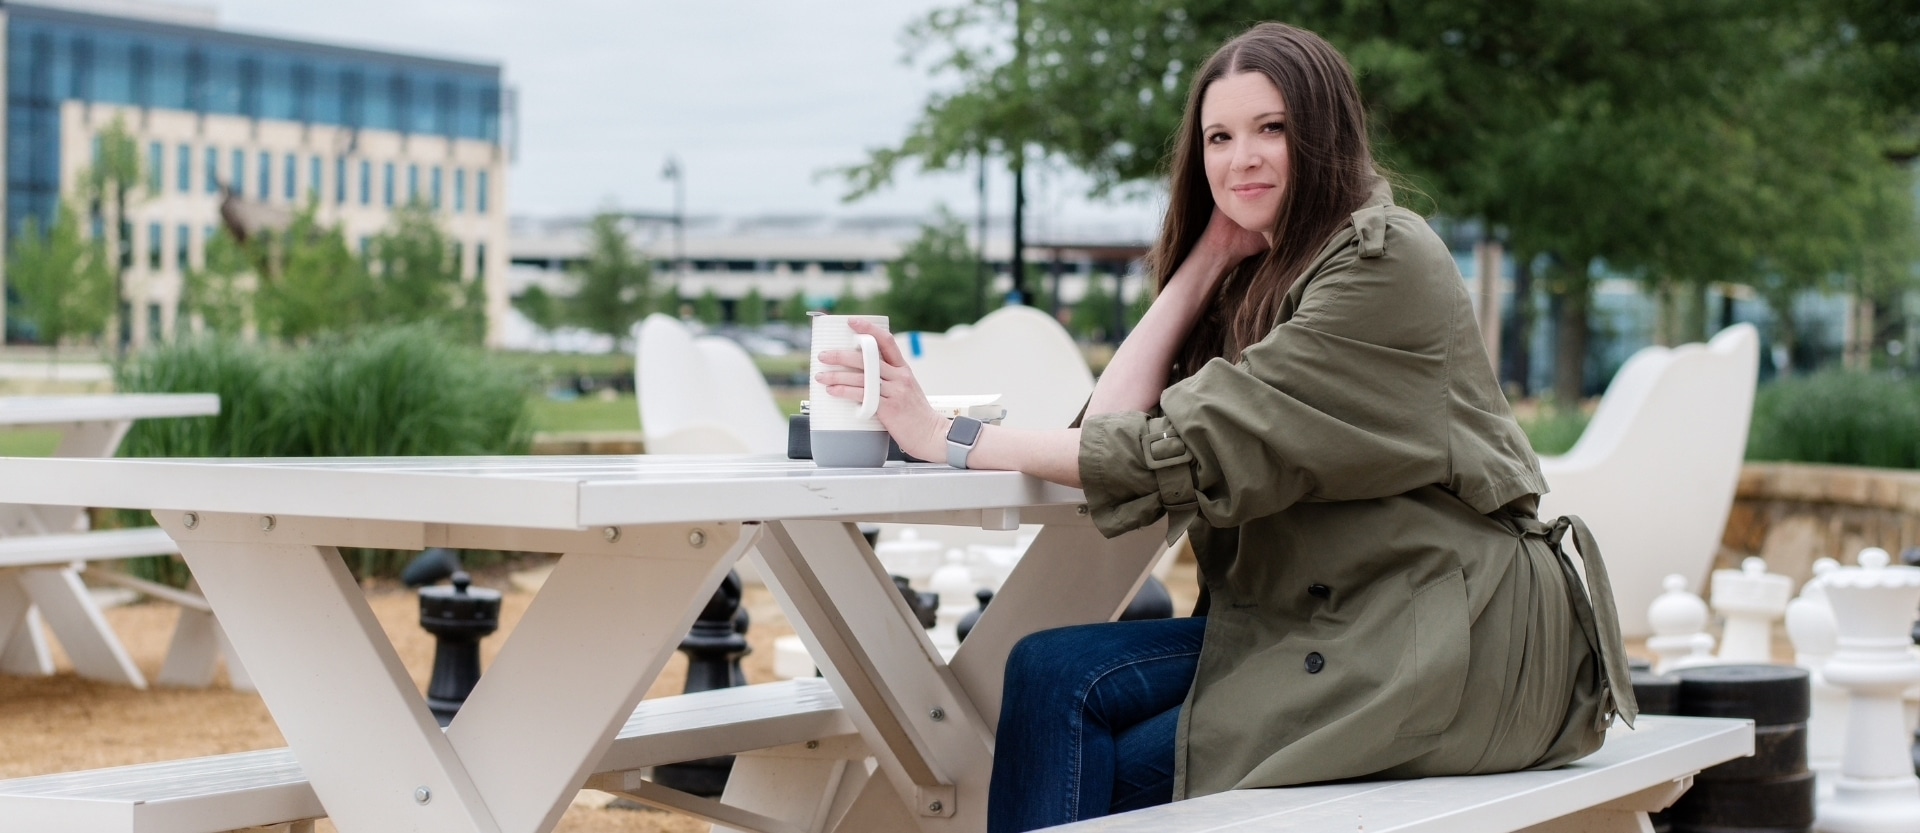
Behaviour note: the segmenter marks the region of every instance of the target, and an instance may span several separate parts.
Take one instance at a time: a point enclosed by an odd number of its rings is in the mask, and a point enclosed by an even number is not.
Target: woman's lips
[[[1230,190],[1237,196],[1243,199],[1255,199],[1266,195],[1272,191],[1275,186],[1268,184],[1248,184],[1244,185],[1233,186]]]

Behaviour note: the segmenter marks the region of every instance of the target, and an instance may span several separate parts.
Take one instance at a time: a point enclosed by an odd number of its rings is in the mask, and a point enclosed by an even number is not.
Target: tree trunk
[[[1554,394],[1559,405],[1564,408],[1576,408],[1584,396],[1585,370],[1590,337],[1589,311],[1591,288],[1586,262],[1560,266],[1556,270],[1555,291],[1549,300],[1555,323],[1555,371]]]

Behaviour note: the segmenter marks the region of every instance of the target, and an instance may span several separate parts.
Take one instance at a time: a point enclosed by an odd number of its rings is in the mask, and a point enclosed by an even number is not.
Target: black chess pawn
[[[916,592],[910,585],[907,577],[896,575],[889,576],[902,595],[918,623],[925,629],[932,629],[936,623],[936,616],[939,604],[937,594]]]
[[[963,642],[977,623],[994,596],[994,590],[983,588],[976,591],[975,596],[979,603],[978,608],[967,612],[956,625],[956,635],[958,641]]]
[[[480,640],[498,630],[501,599],[499,591],[471,587],[471,577],[463,570],[452,573],[452,586],[435,585],[419,590],[420,625],[436,638],[435,660],[427,692],[427,704],[441,726],[448,726],[478,682],[481,674]]]
[[[737,572],[730,572],[699,615],[679,649],[689,657],[684,693],[693,693],[746,685],[739,659],[750,651],[745,634],[749,622],[742,604],[743,584]],[[723,792],[733,764],[733,756],[728,755],[655,767],[653,780],[662,785],[700,796],[715,797]]]

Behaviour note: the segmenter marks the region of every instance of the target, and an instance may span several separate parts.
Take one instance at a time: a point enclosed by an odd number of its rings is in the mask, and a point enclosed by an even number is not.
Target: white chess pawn
[[[1784,576],[1768,573],[1765,561],[1757,557],[1744,558],[1740,570],[1717,570],[1713,572],[1711,601],[1713,610],[1725,618],[1718,657],[1723,663],[1772,663],[1772,623],[1784,614],[1792,594],[1792,580]]]
[[[1891,566],[1886,551],[1872,547],[1859,554],[1860,567],[1830,570],[1822,580],[1837,626],[1837,650],[1824,668],[1828,681],[1846,689],[1850,696],[1844,752],[1831,799],[1819,805],[1815,828],[1822,833],[1908,833],[1920,829],[1920,777],[1915,776],[1905,724],[1902,694],[1920,680],[1920,661],[1911,654],[1910,629],[1916,604],[1920,604],[1920,568]]]
[[[1715,639],[1705,632],[1709,616],[1707,605],[1700,597],[1687,591],[1688,582],[1684,576],[1673,574],[1663,580],[1663,592],[1649,607],[1648,620],[1655,634],[1647,640],[1647,647],[1659,657],[1653,670],[1657,673],[1667,673],[1683,668],[1717,663],[1712,654]]]
[[[959,645],[956,627],[960,619],[969,611],[980,607],[974,594],[978,584],[966,562],[965,553],[959,549],[949,549],[946,554],[946,562],[933,572],[928,584],[929,590],[937,595],[939,600],[935,627],[929,634],[934,644],[944,656],[950,658]]]
[[[1826,681],[1824,669],[1837,647],[1837,625],[1822,579],[1840,565],[1832,559],[1823,557],[1813,564],[1814,576],[1804,585],[1799,596],[1788,605],[1785,616],[1787,630],[1795,651],[1795,664],[1809,671],[1811,706],[1807,738],[1809,767],[1816,775],[1818,800],[1824,801],[1832,792],[1844,747],[1845,727],[1848,698],[1846,691]]]

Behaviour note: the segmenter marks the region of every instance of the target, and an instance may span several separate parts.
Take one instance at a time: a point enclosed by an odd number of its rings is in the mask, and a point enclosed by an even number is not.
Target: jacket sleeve
[[[1351,245],[1331,256],[1303,290],[1296,312],[1234,363],[1219,358],[1163,392],[1157,413],[1107,413],[1085,421],[1079,459],[1091,516],[1104,535],[1113,536],[1171,515],[1169,538],[1177,536],[1197,514],[1216,527],[1232,527],[1281,511],[1301,500],[1355,500],[1391,496],[1449,479],[1447,395],[1449,333],[1464,298],[1450,254],[1415,215],[1397,211],[1384,229],[1386,246]]]

